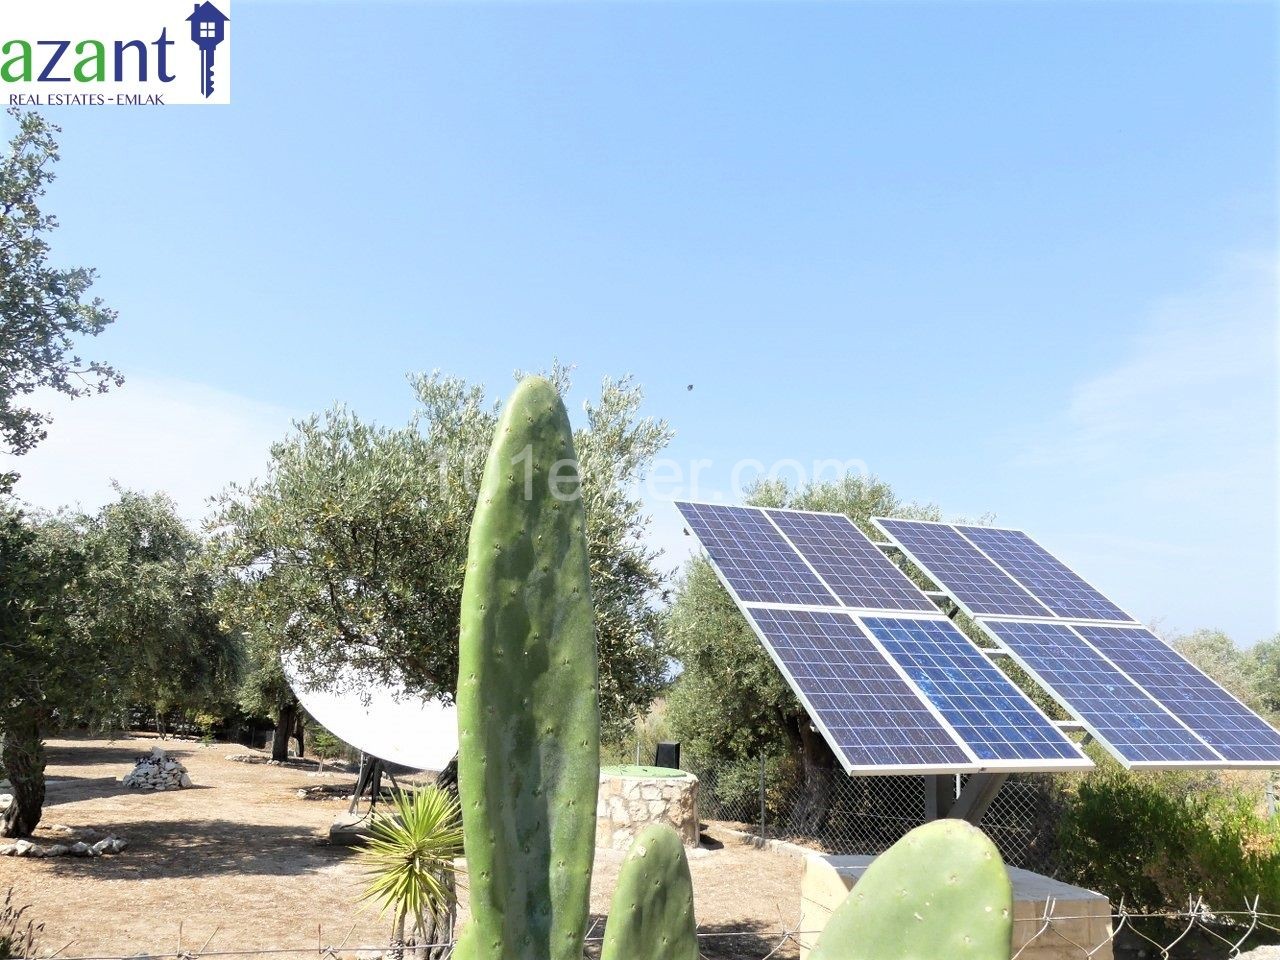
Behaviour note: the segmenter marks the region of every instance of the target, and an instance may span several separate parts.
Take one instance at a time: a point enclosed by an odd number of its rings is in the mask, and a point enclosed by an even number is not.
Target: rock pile
[[[11,856],[37,858],[64,856],[91,857],[119,854],[129,845],[125,838],[112,835],[102,837],[93,830],[82,830],[83,839],[75,839],[76,832],[66,827],[51,827],[50,832],[67,835],[66,842],[43,844],[29,840],[20,839],[10,844],[0,844],[0,856]]]
[[[193,784],[184,765],[176,759],[168,757],[163,748],[157,746],[152,748],[151,753],[139,758],[133,770],[120,779],[123,784],[127,788],[161,791],[193,787]]]

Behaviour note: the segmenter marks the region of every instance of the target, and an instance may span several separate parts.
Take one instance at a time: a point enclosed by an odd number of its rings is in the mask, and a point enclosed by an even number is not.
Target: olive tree
[[[318,683],[330,682],[347,663],[384,679],[402,678],[416,689],[450,696],[455,691],[460,604],[469,529],[485,458],[497,421],[498,407],[479,386],[436,373],[412,378],[419,405],[409,424],[391,427],[372,424],[343,406],[299,422],[290,436],[272,447],[269,471],[262,481],[229,488],[219,497],[213,527],[220,561],[235,573],[222,581],[222,614],[246,636],[249,666],[242,688],[242,704],[248,710],[268,709],[278,717],[275,755],[281,758],[297,706],[279,668],[279,653],[290,650]],[[583,477],[600,655],[602,713],[607,726],[617,731],[661,689],[665,668],[654,601],[662,586],[655,554],[643,544],[648,519],[631,487],[671,437],[667,423],[638,414],[643,393],[630,379],[604,382],[599,398],[585,405],[585,422],[574,434]],[[568,372],[559,367],[551,374],[562,392],[569,388]]]
[[[104,391],[123,381],[112,367],[99,361],[86,361],[76,354],[76,340],[99,335],[117,316],[99,298],[87,296],[96,274],[91,268],[56,268],[49,263],[49,235],[57,226],[57,219],[42,208],[40,203],[53,176],[52,165],[58,160],[57,127],[40,114],[11,108],[7,113],[17,128],[0,160],[0,445],[15,455],[27,452],[44,438],[48,416],[27,405],[23,399],[41,387],[71,396]],[[9,488],[15,476],[0,476],[0,490]]]
[[[0,758],[11,784],[14,800],[0,820],[0,836],[27,836],[39,822],[44,799],[45,737],[76,724],[106,724],[119,718],[130,703],[196,709],[225,697],[234,684],[238,660],[235,639],[220,626],[211,608],[212,584],[201,562],[202,542],[180,521],[167,497],[118,491],[119,498],[93,515],[71,513],[36,519],[8,507],[0,508],[0,718],[3,741]]]

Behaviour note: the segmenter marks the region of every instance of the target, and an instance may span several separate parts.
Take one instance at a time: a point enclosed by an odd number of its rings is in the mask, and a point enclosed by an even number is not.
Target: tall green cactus
[[[670,826],[652,823],[635,838],[623,863],[605,930],[601,960],[697,960],[699,956],[695,925],[692,883],[687,860],[680,837]]]
[[[597,665],[584,513],[568,416],[551,382],[531,376],[521,382],[503,410],[488,457],[471,530],[462,605],[458,685],[459,787],[463,810],[471,918],[458,953],[470,960],[581,960],[589,905],[599,764]]]
[[[981,830],[961,820],[945,819],[919,826],[873,861],[828,922],[810,958],[820,960],[1010,960],[1013,902],[1011,884],[998,850]]]

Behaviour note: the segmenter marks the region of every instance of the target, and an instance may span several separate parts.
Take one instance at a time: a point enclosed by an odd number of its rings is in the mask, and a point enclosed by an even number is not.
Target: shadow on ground
[[[59,874],[117,880],[214,876],[219,874],[281,876],[312,873],[337,864],[353,856],[351,849],[329,845],[313,831],[302,827],[262,825],[251,826],[227,820],[176,820],[123,825],[114,831],[130,840],[128,849],[120,855],[88,859],[62,857],[45,861]],[[110,823],[96,826],[101,833],[112,830]]]
[[[122,744],[118,746],[82,745],[73,741],[69,744],[49,745],[45,748],[48,765],[79,766],[90,764],[119,764],[131,768],[137,759],[148,754],[151,746],[143,747],[136,744]],[[154,745],[162,746],[177,753],[186,747],[156,740]]]
[[[797,949],[792,943],[778,951],[784,933],[780,927],[749,922],[720,925],[698,924],[700,960],[763,960],[767,957],[795,957]],[[584,955],[591,960],[600,957],[601,940],[607,917],[593,914],[589,926],[594,928]]]

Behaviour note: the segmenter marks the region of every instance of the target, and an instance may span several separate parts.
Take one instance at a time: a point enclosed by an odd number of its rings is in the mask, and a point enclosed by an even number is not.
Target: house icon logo
[[[200,69],[199,80],[201,94],[207,99],[212,95],[214,87],[214,68],[216,47],[224,40],[226,24],[230,19],[211,3],[206,1],[195,5],[192,14],[186,18],[191,25],[191,39],[200,50]]]

